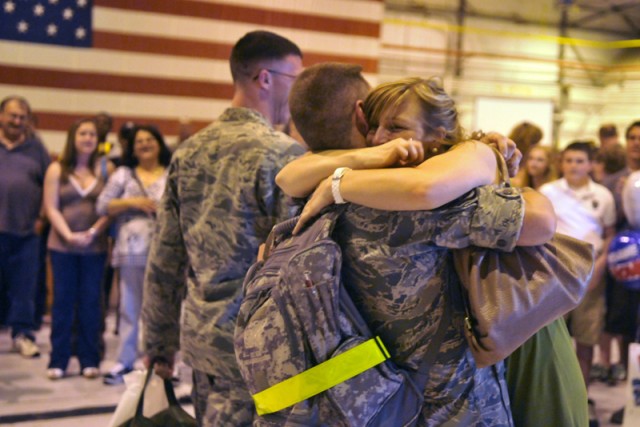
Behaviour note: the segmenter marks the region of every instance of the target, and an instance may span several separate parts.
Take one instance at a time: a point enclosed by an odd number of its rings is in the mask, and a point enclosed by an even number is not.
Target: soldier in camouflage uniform
[[[435,346],[440,352],[428,372],[421,425],[465,425],[510,426],[512,422],[502,363],[494,368],[477,368],[463,334],[464,310],[460,296],[458,279],[451,261],[451,249],[473,245],[510,251],[516,244],[527,245],[542,244],[552,236],[555,223],[549,202],[533,191],[522,194],[517,190],[481,187],[434,211],[390,212],[352,204],[340,218],[334,234],[343,251],[343,275],[345,286],[375,335],[379,335],[389,350],[394,361],[404,368],[417,369],[427,352]],[[449,200],[465,187],[450,181],[453,176],[467,186],[477,182],[489,184],[495,176],[495,156],[479,143],[464,143],[468,145],[427,161],[410,171],[398,170],[349,171],[339,179],[339,193],[346,200],[357,200],[382,208],[420,209],[436,207],[426,196],[417,201],[416,190],[427,177],[425,170],[443,176],[448,186]],[[369,167],[376,162],[383,166],[420,159],[412,142],[404,140],[362,150],[370,153],[358,160],[354,150],[325,155],[313,171],[314,155],[293,162],[277,177],[286,192],[302,197],[313,179],[326,175],[336,166]],[[383,144],[396,136],[429,140],[431,135],[415,127],[421,124],[405,112],[416,115],[415,103],[402,101],[392,109],[390,120],[384,108],[373,118],[374,105],[363,105],[375,125],[369,145]],[[306,91],[313,91],[313,84],[304,81],[316,72],[312,66],[301,75],[292,92],[290,101],[295,125],[312,149],[319,149],[323,141],[310,141],[314,134],[305,132],[312,122],[297,110],[306,108],[303,100]],[[436,83],[427,81],[432,115],[449,111],[450,122],[439,116],[441,129],[454,131],[457,127],[457,118],[452,101]],[[335,198],[330,177],[323,180],[305,209],[309,217]],[[354,104],[354,96],[324,93],[335,104]],[[447,319],[445,333],[436,343],[433,339],[443,319]],[[351,131],[354,144],[362,145],[362,137]],[[493,173],[486,174],[485,164],[490,164],[493,156]],[[345,175],[359,184],[345,186]],[[412,83],[425,87],[425,81],[416,78]],[[357,123],[358,112],[354,112],[350,122]],[[525,205],[535,208],[523,212]],[[443,147],[433,144],[426,149]]]
[[[266,31],[256,31],[247,34],[237,42],[232,51],[230,60],[235,89],[232,105],[213,123],[182,144],[176,152],[169,167],[166,191],[159,207],[157,235],[151,247],[146,275],[142,313],[144,337],[148,359],[162,357],[172,365],[175,352],[181,348],[185,362],[194,369],[194,403],[199,426],[240,426],[251,425],[255,409],[238,370],[233,348],[233,333],[240,300],[243,277],[256,258],[259,245],[264,242],[272,225],[291,216],[290,206],[275,183],[275,176],[284,165],[304,151],[295,141],[274,130],[271,125],[285,123],[289,120],[288,93],[293,81],[302,68],[302,55],[298,47],[287,39]]]

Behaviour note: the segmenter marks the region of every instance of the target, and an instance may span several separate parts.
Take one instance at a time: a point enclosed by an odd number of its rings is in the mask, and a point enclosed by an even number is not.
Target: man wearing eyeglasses
[[[251,398],[242,381],[235,359],[233,344],[234,326],[242,294],[242,284],[245,273],[256,258],[259,245],[265,241],[272,226],[293,214],[283,194],[275,184],[275,176],[284,165],[305,151],[295,141],[274,130],[273,125],[286,124],[289,119],[288,95],[294,80],[302,68],[302,53],[294,43],[276,34],[264,31],[254,31],[241,38],[232,49],[230,62],[235,91],[231,106],[213,123],[179,146],[171,162],[166,190],[158,212],[157,234],[151,246],[145,281],[142,315],[148,362],[159,357],[172,367],[175,352],[180,348],[184,359],[194,370],[194,405],[199,426],[251,426],[255,411]]]

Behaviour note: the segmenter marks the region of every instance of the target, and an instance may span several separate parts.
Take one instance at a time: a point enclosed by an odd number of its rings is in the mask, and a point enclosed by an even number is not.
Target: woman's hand
[[[298,221],[292,233],[297,234],[309,220],[315,216],[326,207],[334,203],[334,200],[331,188],[332,180],[332,176],[329,176],[320,183],[305,205]]]
[[[157,203],[152,199],[145,197],[133,197],[129,198],[129,202],[130,206],[134,209],[139,210],[149,215],[155,214],[157,209]]]
[[[362,157],[362,163],[363,167],[357,169],[374,169],[392,167],[399,167],[416,165],[421,163],[425,160],[424,148],[422,142],[411,139],[407,140],[402,138],[398,138],[384,144],[364,149],[359,152]]]
[[[73,232],[68,236],[66,240],[70,245],[81,248],[86,247],[92,243],[93,237],[88,231],[83,232]]]
[[[481,142],[482,142],[495,148],[503,157],[505,159],[510,177],[515,177],[518,171],[523,155],[517,147],[514,141],[496,132],[491,132],[481,137]]]

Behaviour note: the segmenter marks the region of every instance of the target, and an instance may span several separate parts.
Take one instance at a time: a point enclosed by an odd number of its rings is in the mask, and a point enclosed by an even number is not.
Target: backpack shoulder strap
[[[340,216],[347,207],[343,205],[333,205],[330,210],[326,210],[317,218],[311,223],[306,225],[304,231],[299,235],[305,234],[305,241],[316,241],[330,236]],[[292,232],[301,216],[297,216],[277,224],[273,227],[265,243],[264,258],[267,259],[275,247],[284,240],[290,237]]]

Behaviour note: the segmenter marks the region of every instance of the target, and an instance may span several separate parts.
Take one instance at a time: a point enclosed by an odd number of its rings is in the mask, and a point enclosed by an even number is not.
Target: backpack
[[[340,247],[332,238],[333,229],[343,210],[343,206],[335,206],[295,236],[289,236],[298,218],[291,219],[275,226],[267,241],[264,261],[258,261],[248,271],[243,284],[244,297],[240,307],[235,333],[235,352],[242,376],[255,403],[258,416],[257,425],[314,426],[413,426],[418,422],[423,404],[423,393],[427,379],[426,371],[435,358],[439,349],[434,349],[424,360],[418,372],[401,369],[393,363],[381,340],[373,335],[342,284],[341,272],[342,256]],[[442,319],[437,335],[443,335],[448,319]]]

